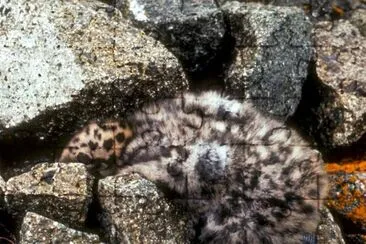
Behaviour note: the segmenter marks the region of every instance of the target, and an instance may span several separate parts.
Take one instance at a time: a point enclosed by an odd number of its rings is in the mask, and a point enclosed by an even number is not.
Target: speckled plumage
[[[127,118],[132,127],[134,135],[131,141],[125,144],[117,162],[120,175],[135,172],[152,181],[171,190],[187,201],[195,228],[195,233],[191,237],[196,242],[211,243],[307,243],[306,234],[314,233],[319,219],[318,210],[326,193],[327,179],[322,167],[322,161],[319,153],[311,148],[296,132],[277,121],[263,115],[248,102],[227,99],[214,92],[206,92],[199,95],[187,94],[180,98],[162,100],[147,106]]]

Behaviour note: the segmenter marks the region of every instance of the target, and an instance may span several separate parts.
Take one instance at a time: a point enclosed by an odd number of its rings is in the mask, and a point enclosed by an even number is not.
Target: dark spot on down
[[[98,132],[99,130],[98,129],[94,129],[94,133],[92,134],[94,134],[94,138],[97,138]]]
[[[97,149],[98,147],[98,143],[91,141],[89,141],[88,144],[89,148],[93,151]]]
[[[250,188],[253,189],[257,187],[259,182],[259,178],[260,178],[262,172],[258,170],[255,170],[252,174],[252,176],[250,180]]]
[[[161,146],[160,148],[160,152],[163,157],[170,157],[171,155],[171,150],[167,147],[165,147]]]
[[[314,209],[315,210],[313,206],[306,204],[304,204],[301,209],[303,213],[307,214],[311,214],[314,213]]]
[[[70,153],[74,151],[75,150],[80,149],[77,147],[68,147],[68,150]]]
[[[175,178],[179,178],[176,180],[180,179],[183,179],[183,173],[182,169],[179,164],[175,163],[170,163],[169,165],[168,163],[167,170],[168,174]]]
[[[81,140],[79,139],[81,138],[77,137],[73,139],[72,142],[75,143],[79,142]]]
[[[83,147],[87,147],[88,145],[85,143],[83,143],[79,146]]]
[[[273,222],[268,219],[263,215],[258,213],[255,213],[257,214],[253,214],[255,215],[253,216],[255,220],[259,225],[266,226],[271,225],[269,226],[274,226]]]
[[[82,152],[78,154],[76,158],[78,162],[86,164],[89,164],[91,162],[92,158],[88,155],[84,153],[82,153]]]
[[[124,133],[120,132],[122,133],[118,133],[115,138],[116,138],[116,140],[120,143],[122,143],[125,139]]]
[[[113,140],[111,139],[109,139],[105,141],[104,140],[103,147],[104,148],[108,151],[112,149],[113,145]]]

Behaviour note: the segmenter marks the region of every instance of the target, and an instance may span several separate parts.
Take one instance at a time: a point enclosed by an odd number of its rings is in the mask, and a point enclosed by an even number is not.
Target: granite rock
[[[117,0],[115,4],[133,24],[145,30],[157,39],[161,41],[169,50],[177,56],[189,74],[193,75],[210,67],[222,48],[224,35],[226,31],[223,14],[217,7],[214,0],[190,0],[182,1],[174,0],[166,1],[144,0]]]
[[[86,217],[89,205],[92,199],[92,193],[93,177],[88,174],[84,165],[79,163],[52,163],[42,163],[33,167],[31,171],[22,174],[9,179],[6,184],[5,201],[10,212],[20,220],[27,211],[35,212],[51,218],[55,220],[67,223],[71,226],[79,226],[84,224]]]
[[[235,44],[235,52],[234,59],[226,75],[225,82],[228,94],[234,94],[239,97],[250,100],[260,109],[271,114],[280,119],[285,119],[294,113],[301,98],[301,88],[307,76],[307,69],[312,54],[311,29],[311,23],[301,10],[296,8],[268,6],[255,3],[250,3],[228,2],[222,8],[230,28],[230,34],[234,40]]]
[[[185,243],[187,242],[187,220],[181,209],[172,202],[170,202],[154,184],[142,178],[136,174],[131,175],[121,175],[112,177],[108,177],[99,181],[98,186],[98,196],[103,212],[102,218],[105,229],[108,234],[111,243]]]
[[[161,44],[141,31],[131,26],[124,20],[120,11],[106,4],[97,1],[79,0],[66,1],[23,0],[15,2],[1,1],[0,29],[0,77],[3,81],[0,85],[0,141],[15,138],[26,138],[32,135],[39,140],[52,138],[75,128],[76,123],[82,124],[98,115],[100,117],[117,116],[149,99],[173,95],[187,87],[185,76],[177,59]],[[16,133],[20,130],[26,133]]]
[[[324,99],[314,111],[317,114],[320,121],[311,130],[319,134],[322,139],[321,144],[332,147],[341,146],[348,146],[360,139],[366,131],[366,70],[365,66],[366,60],[366,38],[360,34],[359,30],[348,21],[342,20],[335,22],[320,22],[316,24],[314,31],[316,58],[316,73],[324,88],[333,95]],[[327,120],[332,121],[332,127],[323,122]]]
[[[27,212],[23,220],[20,232],[20,242],[18,242],[22,244],[41,243],[66,243],[89,244],[94,244],[101,243],[99,236],[75,230],[68,227],[63,224],[50,219],[38,214],[31,212]]]

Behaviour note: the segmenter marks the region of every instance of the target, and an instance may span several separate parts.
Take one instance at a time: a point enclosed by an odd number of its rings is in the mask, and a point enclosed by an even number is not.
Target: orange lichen
[[[361,223],[362,225],[366,225],[366,204],[365,189],[363,189],[366,185],[366,180],[361,180],[355,175],[341,174],[334,176],[330,193],[330,198],[327,202],[328,207],[332,208],[348,217],[351,220],[355,222]]]
[[[325,170],[329,173],[331,174],[340,172],[351,173],[366,172],[366,161],[351,161],[353,162],[335,163],[327,163],[325,166]]]
[[[344,12],[345,13],[343,8],[335,4],[334,5],[333,3],[332,8],[333,13],[337,15],[338,16],[344,16]]]

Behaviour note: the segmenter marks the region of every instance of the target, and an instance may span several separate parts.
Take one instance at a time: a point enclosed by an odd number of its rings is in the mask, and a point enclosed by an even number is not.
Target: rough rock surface
[[[351,17],[350,18],[350,22],[359,29],[360,33],[365,37],[366,37],[366,9],[358,9],[353,12]]]
[[[161,96],[170,96],[186,87],[186,80],[180,65],[175,57],[161,44],[141,31],[128,25],[118,10],[106,4],[97,1],[83,0],[60,1],[54,0],[23,0],[14,2],[2,1],[0,5],[0,23],[2,27],[0,31],[0,79],[4,81],[0,85],[0,141],[7,131],[11,137],[18,134],[5,129],[20,125],[26,128],[30,135],[35,132],[41,138],[54,136],[50,132],[58,130],[63,131],[70,130],[76,122],[83,123],[96,113],[101,117],[123,113],[128,108],[135,107],[148,98],[155,98]]]
[[[166,199],[154,184],[142,178],[136,175],[108,177],[99,181],[98,188],[98,195],[101,206],[104,212],[103,216],[103,220],[106,231],[109,234],[110,242],[115,243],[185,243],[187,239],[186,227],[187,223],[186,218],[178,208]]]
[[[102,243],[97,235],[83,232],[72,229],[60,223],[53,220],[32,212],[27,212],[23,220],[20,233],[20,242],[18,242],[22,244],[45,243],[64,243],[91,244]]]
[[[189,73],[199,72],[209,67],[222,47],[223,38],[225,33],[225,26],[222,12],[217,8],[213,0],[189,0],[184,1],[176,0],[166,1],[144,0],[117,0],[116,5],[133,23],[151,33],[154,37],[158,39],[171,51],[175,54]]]
[[[12,213],[22,217],[26,211],[32,211],[51,218],[58,221],[62,221],[74,226],[79,226],[84,224],[88,208],[92,198],[92,191],[93,177],[88,174],[84,164],[74,163],[65,164],[63,163],[43,163],[37,165],[30,171],[15,177],[11,178],[7,181],[6,188],[5,199],[7,206]]]
[[[228,90],[228,94],[235,94],[240,97],[250,100],[261,109],[275,115],[276,117],[284,119],[293,114],[299,102],[301,95],[301,89],[304,81],[307,75],[308,64],[312,53],[311,49],[312,45],[310,37],[311,31],[311,24],[302,11],[296,8],[277,7],[251,3],[244,4],[236,2],[229,2],[222,7],[231,30],[231,34],[235,42],[235,55],[234,60],[226,76],[225,83]]]
[[[334,218],[329,210],[325,207],[324,207],[320,209],[321,213],[321,221],[318,227],[317,234],[317,243],[320,244],[345,244],[340,227],[338,225],[335,221]]]
[[[361,138],[366,131],[366,70],[365,66],[366,62],[366,38],[361,35],[358,29],[347,21],[341,20],[336,22],[319,22],[315,27],[314,32],[316,55],[316,72],[321,82],[327,87],[333,95],[320,104],[314,113],[318,114],[319,124],[313,130],[320,134],[323,140],[322,144],[333,146],[344,146],[349,145]],[[326,120],[332,121],[333,126],[329,126]]]
[[[314,1],[310,0],[249,0],[251,2],[257,2],[274,5],[281,6],[296,6],[303,9],[311,18],[315,21],[327,19],[331,19],[349,16],[352,11],[358,8],[366,8],[366,0],[318,0]],[[232,1],[234,0],[216,0],[221,5],[226,2]],[[248,2],[248,0],[243,0],[239,0],[239,2]]]
[[[354,171],[354,173],[348,172],[340,172],[336,174],[331,175],[330,180],[331,184],[329,192],[329,199],[327,204],[329,208],[344,216],[346,218],[365,229],[366,227],[366,173],[362,173]]]

